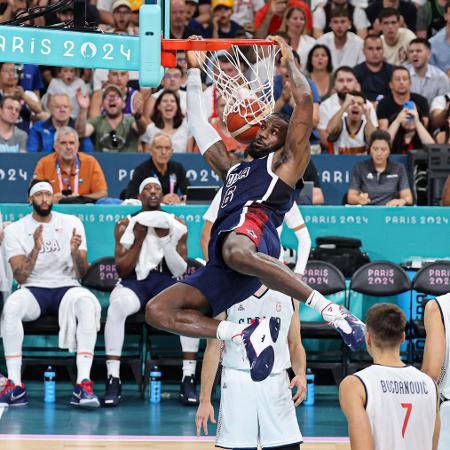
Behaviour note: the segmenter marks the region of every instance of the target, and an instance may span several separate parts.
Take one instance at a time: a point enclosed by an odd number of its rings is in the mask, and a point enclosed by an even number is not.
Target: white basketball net
[[[208,52],[204,60],[205,52],[195,52],[202,69],[215,84],[218,92],[225,101],[224,115],[223,120],[231,113],[237,113],[250,123],[254,124],[262,122],[265,118],[273,112],[275,103],[273,92],[273,84],[275,68],[275,57],[279,50],[279,46],[275,45],[260,46],[255,44],[250,46],[256,57],[256,61],[252,65],[238,45],[232,45],[230,49],[216,52]],[[231,70],[229,63],[225,73],[222,67],[224,61],[229,61],[235,70]]]

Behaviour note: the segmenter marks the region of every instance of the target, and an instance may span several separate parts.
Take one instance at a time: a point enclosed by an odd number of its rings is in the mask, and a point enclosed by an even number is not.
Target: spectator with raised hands
[[[174,153],[184,153],[193,151],[193,139],[190,133],[186,118],[181,110],[179,98],[175,92],[168,90],[163,90],[161,94],[156,101],[153,113],[151,117],[151,122],[147,127],[145,134],[142,136],[141,141],[148,145],[152,140],[156,133],[163,131],[171,136]]]
[[[267,36],[277,32],[281,26],[283,16],[288,8],[296,6],[301,8],[305,11],[306,17],[306,29],[308,33],[312,33],[312,17],[311,10],[308,4],[300,0],[268,0],[268,2],[260,9],[256,12],[254,25],[255,33],[255,37],[265,39]]]
[[[306,67],[306,73],[314,82],[318,90],[320,97],[320,101],[326,100],[332,93],[334,85],[333,70],[332,60],[330,51],[326,45],[317,44],[309,51]]]
[[[332,64],[335,69],[344,66],[348,66],[352,67],[364,60],[364,55],[362,51],[363,47],[363,40],[353,32],[349,31],[351,23],[348,10],[340,7],[332,10],[330,14],[330,27],[332,31],[324,34],[316,41],[320,44],[326,45],[330,50],[332,58]]]
[[[352,170],[350,186],[347,196],[347,203],[357,205],[370,205],[403,206],[413,204],[413,197],[409,184],[405,166],[403,164],[391,161],[389,158],[391,151],[391,140],[388,132],[380,130],[376,130],[371,136],[370,140],[369,151],[371,158],[356,163]]]
[[[371,134],[376,130],[370,119],[369,107],[363,93],[354,91],[347,94],[344,102],[340,109],[331,119],[327,127],[329,147],[330,153],[337,154],[367,154],[368,145]]]
[[[382,36],[384,51],[384,58],[386,62],[395,65],[402,65],[408,62],[408,50],[410,42],[417,36],[409,29],[401,27],[400,14],[396,9],[390,8],[382,9],[378,17],[383,35]]]
[[[264,0],[236,0],[234,3],[232,19],[234,21],[240,25],[249,33],[253,34],[255,30],[254,25],[255,13],[265,5]]]
[[[390,125],[388,131],[391,137],[393,143],[392,148],[392,152],[395,153],[406,154],[408,150],[422,148],[424,145],[436,143],[421,121],[416,107],[413,102],[411,107],[404,107],[399,113],[395,119]]]
[[[96,69],[94,72],[94,92],[91,99],[88,115],[89,118],[96,118],[102,114],[103,90],[107,85],[115,85],[119,87],[123,93],[125,105],[124,106],[124,114],[135,114],[138,105],[139,105],[144,101],[143,94],[138,90],[133,87],[129,86],[130,82],[130,75],[135,73],[124,70],[114,70]],[[135,76],[138,76],[137,71]]]
[[[49,107],[50,118],[36,122],[30,130],[28,139],[27,148],[27,152],[42,152],[49,153],[53,152],[55,133],[60,129],[68,126],[76,129],[76,124],[75,120],[71,118],[72,107],[70,97],[65,93],[54,93],[49,101],[48,109]],[[88,138],[82,138],[80,141],[80,151],[87,152],[92,152],[93,148],[92,141]],[[82,118],[79,114],[77,120]]]
[[[83,96],[81,92],[78,92],[78,100],[80,107],[80,112],[77,121],[77,130],[81,137],[91,137],[93,142],[95,151],[106,152],[137,152],[139,148],[139,137],[145,133],[148,121],[143,118],[143,105],[142,100],[138,99],[136,103],[136,111],[133,116],[124,114],[125,101],[123,92],[117,85],[109,85],[104,89],[102,94],[103,100],[102,106],[106,114],[87,120],[87,112],[90,100],[88,96]]]
[[[446,73],[429,63],[431,55],[431,45],[425,38],[417,38],[411,41],[409,48],[409,54],[410,64],[407,66],[411,77],[411,91],[421,95],[427,99],[430,104],[435,97],[446,94],[450,89],[450,81]]]
[[[335,8],[342,8],[347,9],[351,20],[351,31],[355,33],[360,37],[364,39],[367,34],[367,30],[370,26],[370,23],[363,8],[353,4],[348,0],[327,0],[316,7],[313,12],[314,32],[313,34],[315,38],[319,38],[323,34],[331,31],[330,25],[331,13]]]
[[[285,32],[289,38],[290,46],[299,54],[302,69],[305,68],[309,53],[312,48],[316,43],[315,39],[308,35],[306,31],[306,15],[305,10],[297,6],[295,6],[287,9],[283,17],[283,21],[279,31]]]
[[[230,38],[236,38],[238,34],[244,34],[244,29],[238,24],[231,19],[233,12],[234,0],[212,0],[211,4],[212,8],[212,19],[209,26],[201,30],[201,35],[205,38],[219,38],[223,39]]]

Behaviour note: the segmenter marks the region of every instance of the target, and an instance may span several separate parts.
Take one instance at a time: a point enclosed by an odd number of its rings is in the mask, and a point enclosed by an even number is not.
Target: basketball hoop
[[[240,39],[217,39],[189,40],[163,40],[162,47],[162,60],[163,66],[165,58],[174,50],[189,50],[194,51],[201,68],[209,79],[213,81],[220,96],[225,100],[224,119],[231,113],[238,114],[251,125],[259,124],[269,115],[273,112],[275,103],[273,92],[273,84],[275,68],[275,58],[279,50],[277,43],[270,40]],[[245,47],[249,48],[248,52],[253,52],[256,58],[255,62],[250,62],[243,49]],[[226,62],[233,67],[225,72],[222,66]]]

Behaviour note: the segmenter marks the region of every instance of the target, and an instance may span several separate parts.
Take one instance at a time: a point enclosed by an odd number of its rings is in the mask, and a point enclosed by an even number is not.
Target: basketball
[[[239,142],[246,144],[250,143],[256,136],[260,127],[260,122],[267,114],[267,108],[265,104],[257,100],[251,99],[246,99],[243,104],[239,108],[239,112],[232,112],[227,115],[226,120],[226,124],[231,136]]]

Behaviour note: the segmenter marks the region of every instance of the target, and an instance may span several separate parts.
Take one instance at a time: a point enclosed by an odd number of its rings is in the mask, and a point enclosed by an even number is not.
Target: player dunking
[[[223,340],[242,339],[250,362],[252,380],[262,380],[270,374],[274,361],[273,343],[278,338],[279,324],[275,318],[266,318],[250,326],[212,319],[205,314],[214,316],[249,297],[263,285],[300,300],[321,313],[323,318],[334,325],[351,348],[358,348],[364,341],[364,324],[341,307],[327,300],[304,283],[277,259],[280,253],[280,243],[276,230],[294,201],[295,187],[302,176],[310,158],[309,137],[312,130],[312,94],[307,81],[296,66],[292,51],[282,39],[275,37],[281,48],[282,60],[289,72],[295,106],[290,121],[278,114],[272,114],[263,122],[253,143],[254,148],[260,151],[260,158],[232,166],[231,158],[218,134],[208,122],[200,101],[202,90],[199,66],[194,53],[188,51],[188,69],[187,94],[189,122],[194,137],[207,162],[224,181],[220,212],[212,230],[208,264],[191,276],[160,293],[146,305],[146,319],[152,326],[187,336],[216,337]]]

